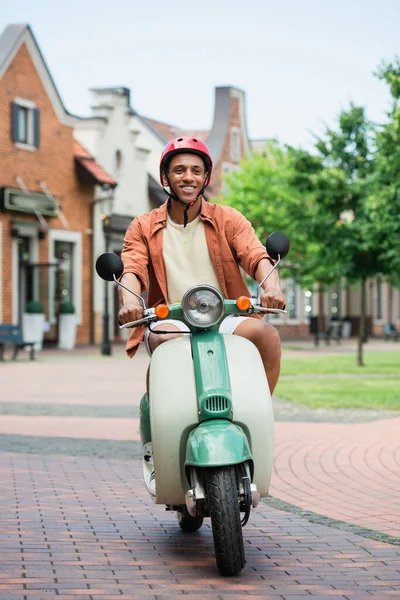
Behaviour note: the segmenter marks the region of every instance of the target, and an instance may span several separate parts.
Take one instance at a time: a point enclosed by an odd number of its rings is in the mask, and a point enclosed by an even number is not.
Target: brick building
[[[45,310],[45,340],[50,343],[58,343],[58,308],[61,299],[68,299],[74,304],[78,320],[77,343],[90,343],[93,338],[92,290],[93,276],[92,224],[93,202],[104,193],[110,194],[116,183],[73,138],[74,117],[66,111],[30,27],[24,24],[7,26],[0,38],[0,293],[0,323],[19,323],[28,302],[33,299],[41,301]]]

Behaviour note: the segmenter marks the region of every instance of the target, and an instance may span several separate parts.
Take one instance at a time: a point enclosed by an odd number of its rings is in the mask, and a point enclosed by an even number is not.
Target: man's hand
[[[143,308],[137,299],[132,301],[126,304],[121,308],[118,314],[118,320],[121,325],[130,322],[138,320],[143,317]]]
[[[286,305],[286,301],[285,297],[279,287],[274,288],[266,289],[261,297],[261,306],[265,308],[269,308],[284,309]]]

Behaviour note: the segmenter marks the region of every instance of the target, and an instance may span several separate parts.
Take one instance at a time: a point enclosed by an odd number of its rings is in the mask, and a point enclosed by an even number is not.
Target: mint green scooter
[[[138,296],[144,309],[143,319],[122,325],[129,328],[143,323],[150,327],[165,318],[183,321],[191,332],[161,344],[151,356],[149,383],[150,399],[145,393],[140,404],[140,428],[143,451],[143,473],[146,486],[154,502],[166,505],[166,509],[176,511],[181,529],[186,532],[194,532],[200,528],[205,517],[211,518],[217,567],[222,575],[237,575],[245,565],[242,527],[247,523],[251,508],[257,506],[261,497],[267,496],[273,464],[274,422],[271,397],[263,365],[257,348],[248,340],[236,335],[223,335],[218,332],[219,323],[227,316],[233,314],[247,315],[265,312],[278,313],[287,312],[277,309],[263,309],[260,304],[260,297],[224,300],[219,291],[209,285],[198,285],[188,290],[179,305],[161,306],[147,309],[142,298]],[[97,273],[104,279],[125,287],[118,280],[123,270],[122,260],[114,253],[104,253],[96,262]],[[268,238],[266,247],[269,255],[276,261],[265,281],[289,250],[289,241],[282,232],[274,232]]]

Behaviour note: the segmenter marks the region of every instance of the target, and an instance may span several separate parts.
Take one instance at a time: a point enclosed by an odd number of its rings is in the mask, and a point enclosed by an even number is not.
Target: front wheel
[[[205,469],[207,483],[208,503],[212,527],[217,567],[222,575],[237,575],[245,565],[245,557],[243,541],[237,480],[234,465],[224,467]]]

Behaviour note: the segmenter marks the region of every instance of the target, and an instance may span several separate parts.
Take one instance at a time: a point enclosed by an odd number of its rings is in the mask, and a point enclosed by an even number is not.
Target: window
[[[59,241],[55,241],[54,246],[54,256],[59,264],[57,296],[59,300],[67,300],[74,303],[73,274],[73,260],[74,244],[70,242]]]
[[[311,317],[313,313],[313,294],[311,290],[306,290],[304,293],[304,318],[307,319]]]
[[[56,323],[57,309],[57,302],[65,299],[73,302],[75,306],[78,324],[82,319],[82,302],[89,300],[87,284],[82,275],[82,233],[66,230],[50,229],[48,233],[49,253],[49,263],[54,264],[58,264],[58,278],[54,275],[50,277],[49,286],[49,319],[52,324]]]
[[[378,320],[382,319],[382,280],[379,276],[376,281],[376,298],[375,311],[375,315]]]
[[[286,292],[287,299],[287,305],[288,315],[290,319],[297,319],[297,293],[295,281],[291,279],[287,279],[287,294]]]
[[[115,153],[115,164],[114,169],[115,177],[117,178],[120,176],[122,168],[123,163],[123,159],[122,152],[118,149]]]
[[[338,320],[342,317],[341,296],[341,285],[340,280],[336,285],[329,287],[328,299],[329,309],[328,318],[331,319]]]
[[[11,103],[11,132],[13,141],[17,144],[21,144],[24,147],[28,147],[32,149],[39,147],[40,143],[40,112],[32,102],[20,99],[17,99]]]
[[[397,318],[399,322],[400,320],[400,288],[397,289],[398,301],[398,316]]]
[[[241,157],[240,131],[238,127],[232,127],[231,129],[230,142],[230,146],[231,160],[235,162],[239,162]]]
[[[222,179],[221,192],[224,194],[228,192],[229,190],[229,186],[225,176],[229,175],[233,172],[236,172],[240,170],[240,166],[239,165],[235,165],[228,163],[223,163],[222,166]]]
[[[29,110],[25,107],[20,106],[18,110],[18,126],[17,131],[18,141],[22,143],[28,143],[28,132],[29,124],[28,120],[29,116]]]

